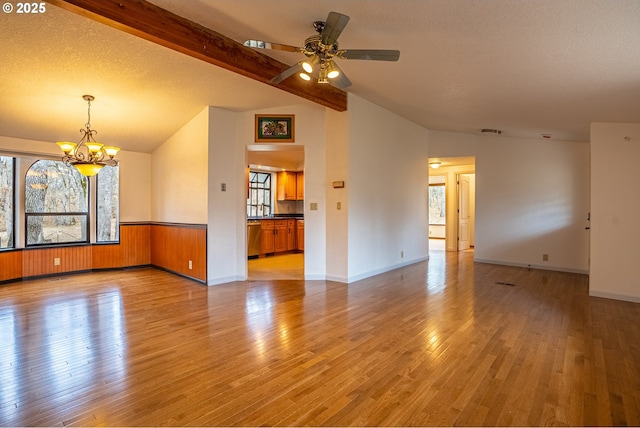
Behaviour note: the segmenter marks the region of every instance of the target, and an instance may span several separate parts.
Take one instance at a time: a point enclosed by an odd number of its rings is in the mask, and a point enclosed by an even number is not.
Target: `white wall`
[[[429,140],[429,158],[452,157],[462,157],[475,156],[476,152],[478,135],[428,130]]]
[[[351,179],[349,167],[350,158],[349,147],[349,112],[338,112],[328,109],[326,117],[326,171],[327,181],[323,189],[326,194],[326,206],[321,207],[326,216],[326,279],[342,282],[348,282],[349,272],[348,260],[349,236],[349,201],[353,183]],[[344,181],[344,188],[333,188],[333,181]],[[339,203],[342,209],[336,209]]]
[[[640,302],[640,275],[638,275],[638,263],[640,259],[640,199],[638,191],[640,187],[640,177],[637,166],[640,155],[640,124],[595,123],[591,124],[591,238],[590,295],[636,302]]]
[[[120,162],[119,166],[120,174],[120,222],[146,222],[151,221],[151,154],[144,153],[120,151],[117,156]]]
[[[589,207],[589,143],[569,142],[535,139],[519,139],[502,136],[483,136],[478,139],[476,159],[476,233],[475,260],[486,262],[582,273],[588,273],[589,245],[589,234],[585,229]],[[542,259],[543,252],[550,255],[546,263]]]
[[[229,282],[246,278],[246,262],[247,258],[246,243],[246,155],[244,146],[238,143],[238,125],[241,121],[241,114],[218,108],[208,107],[206,111],[209,125],[208,140],[208,156],[204,156],[208,164],[208,173],[204,174],[208,182],[208,199],[206,194],[199,196],[207,202],[208,217],[207,240],[207,284],[212,285]],[[222,184],[226,185],[226,190],[222,191]]]
[[[172,136],[152,153],[151,184],[151,215],[153,221],[195,224],[206,224],[208,219],[207,206],[208,183],[207,179],[208,169],[207,161],[208,151],[208,134],[209,108],[207,107]]]
[[[349,176],[346,184],[348,191],[348,282],[354,281],[407,264],[426,259],[428,255],[428,154],[428,134],[427,130],[370,102],[349,94],[348,129],[349,159]],[[329,211],[337,209],[331,206]]]

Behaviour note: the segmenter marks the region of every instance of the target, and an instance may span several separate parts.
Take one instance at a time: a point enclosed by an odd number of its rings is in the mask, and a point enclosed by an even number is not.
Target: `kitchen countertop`
[[[303,220],[305,215],[301,214],[275,214],[277,215],[265,216],[251,216],[246,219],[249,221],[269,220],[288,219],[292,219]]]

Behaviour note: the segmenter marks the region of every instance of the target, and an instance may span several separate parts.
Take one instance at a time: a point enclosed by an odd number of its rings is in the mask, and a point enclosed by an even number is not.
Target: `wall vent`
[[[498,135],[502,134],[502,130],[492,129],[485,128],[480,131],[484,134],[494,134]]]

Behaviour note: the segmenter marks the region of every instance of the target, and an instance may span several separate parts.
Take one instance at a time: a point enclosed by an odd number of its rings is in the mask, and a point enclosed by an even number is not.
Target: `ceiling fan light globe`
[[[311,79],[311,78],[308,73],[301,72],[300,74],[299,72],[299,77],[304,80],[306,81],[310,81]]]
[[[332,69],[334,70],[330,70],[327,74],[327,76],[330,80],[331,79],[337,78],[340,74],[340,72],[336,69]]]
[[[310,62],[306,61],[302,62],[302,67],[306,73],[310,73],[309,74],[313,72],[313,67]]]

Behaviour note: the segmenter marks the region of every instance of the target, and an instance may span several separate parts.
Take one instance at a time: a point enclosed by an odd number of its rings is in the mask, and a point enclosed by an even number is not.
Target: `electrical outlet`
[[[192,260],[189,260],[188,262],[189,270],[192,270],[193,268]]]
[[[400,253],[400,257],[403,258],[404,257],[404,253],[402,250]]]
[[[310,210],[318,210],[318,204],[314,202],[311,202],[310,205]]]
[[[60,258],[54,258],[54,264],[55,266],[59,266],[60,264]]]
[[[341,202],[337,202],[337,210],[341,210]]]
[[[542,254],[542,260],[545,261],[549,261],[549,255],[545,253],[546,254]]]

